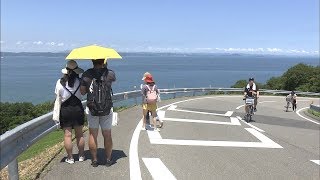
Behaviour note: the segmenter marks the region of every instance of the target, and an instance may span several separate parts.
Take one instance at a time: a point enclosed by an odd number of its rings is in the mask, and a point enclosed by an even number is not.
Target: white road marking
[[[136,179],[140,180],[141,178],[141,174],[139,162],[138,151],[138,141],[142,124],[142,120],[141,120],[136,127],[130,143],[129,159],[130,167],[130,178],[131,180]],[[178,104],[180,103],[198,100],[205,99],[217,99],[227,97],[243,97],[241,96],[220,96],[212,97],[208,96],[210,97],[203,97],[191,99],[184,100],[172,103],[159,108],[157,109],[159,110],[170,107],[172,105]],[[313,100],[313,98],[303,98],[305,99],[309,99]],[[269,97],[267,96],[266,96],[267,98]]]
[[[181,112],[194,113],[199,114],[212,115],[219,116],[228,117],[230,113],[231,112],[231,113],[230,117],[231,116],[233,112],[231,111],[229,111],[228,112],[224,114],[214,113],[204,112],[198,111],[194,111],[186,110],[176,109],[177,106],[173,105],[171,106],[166,110]]]
[[[216,121],[202,120],[188,119],[172,118],[165,118],[162,120],[167,121],[182,122],[199,123],[215,124],[226,125],[237,125],[241,126],[241,125],[238,119],[234,117],[230,117],[231,121],[232,122],[224,122]]]
[[[268,103],[277,102],[275,101],[262,101],[260,102],[257,103]],[[243,105],[241,105],[235,108],[238,110],[243,107],[244,107],[244,103]]]
[[[260,104],[265,103],[269,103],[278,102],[276,101],[262,101],[257,103],[262,103]]]
[[[225,114],[225,116],[230,117],[233,113],[233,111],[227,111]]]
[[[186,140],[166,139],[159,139],[160,136],[161,138],[161,134],[156,136],[159,138],[154,139],[151,137],[155,137],[154,133],[156,133],[160,134],[159,132],[155,131],[148,131],[148,134],[151,145],[152,144],[174,145],[197,146],[205,146],[226,147],[243,147],[264,148],[282,148],[282,146],[281,146],[270,139],[258,131],[252,128],[245,128],[246,130],[261,141],[262,142],[250,142],[230,141],[213,141],[193,140]]]
[[[167,111],[159,110],[158,109],[157,114],[159,119],[161,120],[165,118],[165,112]]]
[[[244,105],[245,104],[241,105],[236,108],[237,110],[243,107]]]
[[[296,114],[302,118],[316,124],[320,125],[320,123],[310,119],[301,115],[300,112],[301,111],[307,109],[309,109],[309,107],[305,107],[303,108],[302,108],[296,111]]]
[[[174,176],[170,171],[159,158],[142,158],[142,159],[144,162],[151,175],[154,180],[176,180],[176,178]]]
[[[320,165],[320,160],[309,160],[311,161],[319,165]]]
[[[134,131],[130,144],[129,155],[130,175],[130,180],[142,180],[141,176],[141,172],[139,163],[138,148],[138,143],[140,132],[142,125],[142,118],[136,127],[136,128]]]
[[[245,121],[239,116],[237,116],[238,119],[249,126],[257,130],[257,131],[264,132],[265,132],[265,131],[249,123],[248,123]]]

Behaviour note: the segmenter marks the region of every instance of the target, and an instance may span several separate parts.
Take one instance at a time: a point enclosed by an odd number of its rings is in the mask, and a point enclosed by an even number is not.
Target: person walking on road
[[[74,164],[74,159],[72,153],[72,129],[74,129],[78,147],[79,153],[79,161],[85,161],[84,152],[84,146],[85,144],[83,135],[84,115],[84,109],[81,102],[82,97],[79,89],[80,87],[80,83],[79,74],[83,73],[82,69],[78,67],[77,63],[72,60],[67,62],[66,68],[62,69],[63,77],[57,81],[55,89],[55,93],[57,97],[61,103],[60,109],[59,120],[60,125],[64,132],[64,146],[68,155],[65,161],[70,164]]]
[[[163,124],[163,120],[159,118],[157,111],[156,114],[156,121],[159,122],[159,126],[157,127],[162,128],[164,123]],[[150,126],[150,122],[151,112],[149,111],[147,111],[146,118],[146,124],[149,124]],[[150,72],[145,72],[147,73],[144,73],[142,80],[144,81],[147,76],[152,74],[148,73]],[[158,102],[160,98],[160,92],[158,89],[159,94],[158,95]],[[140,88],[142,89],[144,85],[145,84],[141,84]]]
[[[290,91],[292,92],[286,96],[286,100],[287,104],[285,107],[286,107],[286,112],[288,112],[288,109],[290,105],[290,103],[292,104],[292,108],[294,112],[295,112],[297,108],[297,104],[296,99],[297,96],[294,91]]]
[[[292,106],[294,113],[296,111],[297,107],[297,96],[295,92],[293,91],[291,92],[292,102]]]
[[[112,151],[113,145],[111,133],[112,121],[113,113],[112,109],[113,105],[112,100],[112,82],[116,81],[115,73],[111,70],[107,68],[107,64],[104,64],[104,59],[99,59],[97,60],[92,60],[93,68],[89,69],[83,73],[81,85],[81,92],[83,95],[87,94],[87,102],[86,113],[88,122],[89,130],[89,147],[92,157],[92,161],[91,166],[96,167],[99,165],[97,157],[97,138],[99,129],[99,125],[101,127],[102,135],[104,139],[105,154],[107,159],[106,164],[107,167],[111,166],[114,162],[112,160]]]
[[[157,126],[157,121],[156,119],[157,115],[156,111],[157,107],[157,103],[159,92],[159,91],[155,83],[151,74],[149,73],[143,78],[145,83],[146,84],[142,86],[141,91],[143,96],[142,97],[143,118],[143,123],[142,130],[146,130],[146,120],[148,112],[151,112],[151,114],[153,118],[153,129],[156,131],[160,131],[158,127]]]

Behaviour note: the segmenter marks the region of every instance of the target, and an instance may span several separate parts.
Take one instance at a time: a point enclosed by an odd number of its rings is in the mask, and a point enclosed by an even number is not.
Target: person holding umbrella
[[[89,130],[89,147],[92,157],[92,167],[98,167],[97,150],[97,143],[98,129],[100,125],[102,133],[104,140],[105,154],[107,159],[106,166],[110,166],[114,163],[111,156],[112,152],[113,145],[111,133],[112,121],[113,114],[112,109],[113,105],[112,100],[112,87],[111,89],[112,82],[116,81],[116,77],[114,72],[107,68],[107,64],[104,64],[105,59],[99,59],[95,60],[92,60],[93,68],[89,69],[83,73],[81,85],[81,91],[82,95],[87,94],[87,102],[86,113],[88,122]]]
[[[102,133],[104,139],[105,155],[107,160],[105,165],[108,167],[114,163],[111,156],[112,154],[113,143],[112,139],[111,132],[113,113],[112,106],[113,108],[112,97],[112,84],[116,79],[115,73],[111,70],[107,68],[107,59],[122,59],[122,57],[113,49],[100,46],[96,45],[87,46],[78,48],[72,50],[66,59],[91,60],[93,64],[93,68],[89,69],[83,73],[82,78],[80,90],[82,95],[87,95],[87,102],[86,113],[88,122],[89,130],[89,147],[92,157],[92,161],[91,165],[94,167],[98,167],[97,150],[97,143],[98,129],[100,125]]]

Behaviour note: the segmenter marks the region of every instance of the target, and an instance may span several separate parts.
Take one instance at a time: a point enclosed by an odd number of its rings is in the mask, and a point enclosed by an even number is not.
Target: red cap
[[[150,83],[154,83],[153,77],[151,75],[147,75],[145,78],[145,82]]]

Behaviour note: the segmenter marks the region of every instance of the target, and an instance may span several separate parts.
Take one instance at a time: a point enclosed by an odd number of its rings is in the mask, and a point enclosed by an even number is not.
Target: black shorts
[[[82,105],[77,105],[75,106],[61,106],[60,113],[60,125],[62,129],[68,127],[75,128],[73,127],[85,125],[84,124],[84,117],[85,119],[84,111]]]

